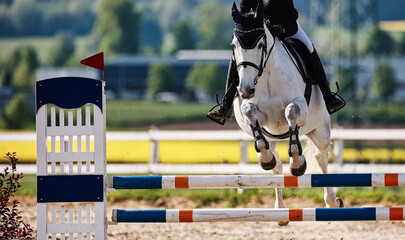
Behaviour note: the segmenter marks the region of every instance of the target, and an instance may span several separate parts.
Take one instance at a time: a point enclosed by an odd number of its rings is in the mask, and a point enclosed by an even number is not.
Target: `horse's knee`
[[[301,111],[299,106],[298,105],[294,103],[290,103],[286,108],[285,113],[285,117],[290,121],[292,121],[297,120],[297,119],[300,115]]]
[[[257,107],[253,103],[247,102],[249,103],[244,103],[242,104],[241,109],[242,113],[250,119],[251,119],[256,115],[257,111]]]

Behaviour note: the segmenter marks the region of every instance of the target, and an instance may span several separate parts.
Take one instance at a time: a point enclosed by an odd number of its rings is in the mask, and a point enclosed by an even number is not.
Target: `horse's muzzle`
[[[245,89],[247,90],[243,89],[241,91],[241,95],[242,99],[249,99],[254,97],[255,93],[255,88],[248,88],[250,89]]]

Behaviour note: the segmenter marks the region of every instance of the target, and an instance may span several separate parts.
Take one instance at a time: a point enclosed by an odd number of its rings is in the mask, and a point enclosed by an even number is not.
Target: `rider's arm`
[[[257,6],[261,0],[242,0],[240,4],[241,13],[244,14],[250,12],[251,10],[255,11]]]

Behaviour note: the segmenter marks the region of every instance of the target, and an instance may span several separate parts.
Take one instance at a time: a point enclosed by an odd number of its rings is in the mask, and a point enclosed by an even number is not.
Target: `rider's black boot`
[[[314,48],[314,52],[311,55],[313,62],[313,79],[314,77],[317,84],[318,84],[323,95],[327,110],[328,110],[329,114],[332,114],[343,108],[346,104],[346,103],[341,96],[340,96],[336,93],[331,92],[327,78],[325,73],[319,56],[316,50]]]
[[[224,125],[226,120],[231,120],[232,116],[233,105],[233,101],[236,94],[237,88],[238,83],[239,85],[239,79],[236,65],[235,60],[231,59],[228,70],[228,74],[227,76],[225,93],[223,98],[222,103],[215,106],[207,113],[207,117],[213,121],[219,124]],[[216,106],[219,106],[218,110],[212,111]]]

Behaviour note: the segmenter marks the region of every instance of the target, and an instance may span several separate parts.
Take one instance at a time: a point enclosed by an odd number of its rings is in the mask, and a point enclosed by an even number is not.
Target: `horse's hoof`
[[[273,157],[271,161],[267,163],[260,162],[260,164],[262,168],[263,169],[267,171],[274,169],[277,163],[276,160],[275,156],[273,154]]]
[[[343,208],[344,206],[343,200],[341,198],[337,197],[336,200],[339,201],[339,208]]]
[[[288,225],[289,221],[281,221],[277,222],[279,226],[284,226]]]
[[[304,162],[302,166],[298,168],[295,169],[290,167],[291,174],[295,176],[300,176],[304,174],[306,170],[307,166],[305,159]]]

